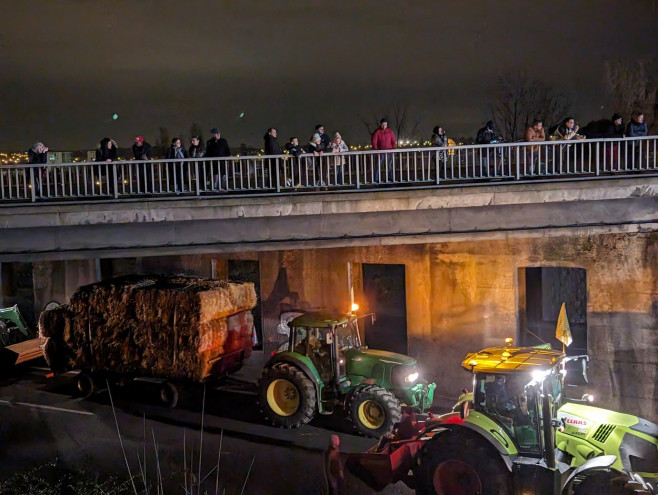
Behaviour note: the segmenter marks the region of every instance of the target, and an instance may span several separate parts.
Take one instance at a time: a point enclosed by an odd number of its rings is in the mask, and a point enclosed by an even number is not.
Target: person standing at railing
[[[532,124],[532,125],[527,128],[524,137],[526,142],[530,143],[539,142],[545,142],[546,138],[545,135],[545,131],[543,127],[543,121],[539,119],[535,119]],[[534,172],[534,164],[537,163],[539,173],[542,173],[542,169],[543,165],[540,160],[540,147],[537,145],[528,145],[526,148],[526,162],[529,162],[529,170],[527,171],[531,176]]]
[[[345,184],[344,170],[344,166],[346,163],[346,159],[344,155],[334,156],[334,174],[335,184]],[[330,145],[331,153],[344,153],[349,151],[348,145],[343,141],[340,133],[336,132],[333,140]]]
[[[285,149],[292,158],[289,158],[290,164],[290,173],[289,177],[286,181],[286,187],[292,187],[294,183],[300,184],[301,180],[301,171],[299,168],[299,156],[304,153],[303,147],[299,143],[299,139],[293,135],[285,146]],[[298,176],[296,181],[294,179],[296,172]]]
[[[321,134],[315,133],[311,139],[308,146],[308,152],[313,155],[312,164],[313,162],[314,178],[314,185],[319,186],[325,186],[323,175],[324,164],[323,155],[324,153],[321,148]],[[310,185],[310,182],[307,177],[306,185]],[[307,174],[308,172],[308,166],[307,168]]]
[[[320,137],[321,141],[319,146],[319,150],[323,152],[323,153],[329,151],[330,147],[331,141],[329,137],[325,132],[324,125],[322,124],[316,124],[314,134],[317,133]],[[313,135],[310,140],[313,141]]]
[[[43,165],[47,164],[47,156],[48,148],[41,142],[36,142],[28,151],[28,164],[34,164]],[[42,191],[42,183],[45,179],[46,169],[45,167],[34,167],[33,175],[34,177],[34,186],[36,195],[41,195]]]
[[[189,179],[189,175],[186,169],[187,164],[184,162],[172,162],[168,164],[169,173],[167,178],[168,192],[172,189],[171,185],[173,180],[173,186],[174,192],[178,194],[186,191],[186,185]],[[181,140],[178,138],[173,138],[171,145],[167,151],[166,156],[167,159],[184,159],[188,157],[188,153],[182,146]]]
[[[188,156],[191,158],[202,158],[206,156],[206,149],[204,144],[198,135],[193,135],[191,138],[191,144],[188,150]],[[195,175],[194,180],[196,180],[199,188],[201,186],[199,183],[200,178],[199,173],[202,168],[197,168],[195,164],[190,164],[193,170],[195,170]]]
[[[445,131],[439,124],[433,128],[432,135],[430,139],[430,145],[433,147],[444,147],[448,146],[448,139]],[[440,168],[439,173],[441,177],[444,172],[441,168],[441,165],[446,163],[447,156],[445,151],[440,151],[438,152],[430,152],[430,161],[433,165],[428,172],[428,177],[434,177],[433,168],[434,170],[438,164]]]
[[[498,142],[500,141],[495,130],[493,120],[488,120],[484,127],[478,130],[475,141],[475,144],[482,145],[487,145]],[[496,150],[495,148],[488,148],[479,150],[479,155],[481,162],[481,171],[482,175],[490,175],[491,158],[494,157],[494,163]],[[498,171],[494,169],[494,174]]]
[[[229,145],[226,139],[221,137],[221,134],[218,128],[213,128],[210,132],[212,136],[206,143],[206,157],[221,158],[229,157],[231,153]],[[224,173],[222,173],[222,161],[219,160],[206,163],[210,166],[210,170],[207,170],[207,175],[213,177],[213,189],[220,189],[220,178],[222,184],[226,184],[228,189],[227,172],[227,164],[224,163]]]
[[[107,137],[102,139],[96,152],[96,162],[101,162],[110,163],[118,159],[118,147],[116,141]],[[105,182],[106,185],[105,192],[111,195],[114,189],[110,182],[111,175],[107,166],[102,166],[100,165],[96,167],[96,179],[98,180],[97,184],[99,187],[100,194],[103,194],[103,183]],[[92,192],[95,188],[92,182]]]
[[[554,138],[559,141],[578,141],[586,138],[585,136],[578,134],[579,126],[575,123],[575,119],[572,117],[566,117],[563,121],[556,129]],[[577,168],[576,160],[578,155],[578,148],[574,147],[569,144],[561,146],[561,150],[562,158],[567,171],[571,171],[571,161],[573,164],[573,171],[576,172]]]
[[[388,120],[385,118],[381,118],[379,127],[374,132],[372,136],[371,142],[373,150],[391,150],[395,149],[397,144],[395,136],[392,130],[388,126]],[[377,167],[374,172],[374,182],[379,182],[380,178],[380,168],[384,165],[386,172],[386,181],[393,180],[392,168],[393,166],[393,156],[389,153],[379,154],[379,162]]]
[[[145,141],[143,135],[135,137],[132,149],[134,160],[151,160],[152,147],[149,143]],[[143,192],[153,192],[152,169],[152,164],[143,163],[136,166],[138,172],[139,178],[138,185],[142,180],[144,183]]]
[[[264,136],[264,155],[281,155],[283,152],[277,138],[277,130],[274,128],[268,128],[268,129]],[[274,176],[280,172],[277,168],[277,158],[269,158],[271,159],[266,159],[264,164],[266,169],[270,172],[272,178]],[[285,178],[281,175],[281,184],[285,183]]]
[[[641,112],[635,112],[627,126],[626,131],[627,137],[646,137],[648,134],[648,130],[647,125],[644,120],[644,114]],[[638,165],[641,158],[642,142],[643,141],[635,140],[632,142],[633,156],[634,163]]]
[[[618,140],[624,138],[624,128],[622,116],[618,113],[614,113],[606,131],[605,136],[606,138]],[[619,170],[619,142],[615,142],[611,144],[606,144],[606,158],[607,166],[610,167],[610,171]],[[604,170],[608,168],[605,166]]]

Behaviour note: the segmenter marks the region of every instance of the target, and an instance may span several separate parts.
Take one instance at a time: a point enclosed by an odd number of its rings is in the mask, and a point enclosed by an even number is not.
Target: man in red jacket
[[[388,126],[388,122],[386,118],[381,118],[379,129],[376,129],[372,136],[372,146],[373,150],[391,150],[396,148],[396,139],[394,133]],[[393,155],[389,153],[385,153],[380,155],[379,156],[379,162],[378,166],[375,170],[374,177],[374,182],[379,182],[379,174],[383,163],[385,163],[386,169],[386,181],[393,178],[392,169]]]

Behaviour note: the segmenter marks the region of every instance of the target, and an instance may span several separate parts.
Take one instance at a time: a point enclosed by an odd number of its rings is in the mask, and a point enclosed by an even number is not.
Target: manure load
[[[251,353],[253,325],[251,309],[258,303],[253,283],[234,284],[229,282],[189,277],[156,275],[152,276],[125,276],[81,287],[74,294],[69,304],[42,313],[39,320],[39,332],[44,341],[45,358],[53,371],[59,373],[78,368],[88,372],[136,376],[144,376],[201,382],[237,370]]]

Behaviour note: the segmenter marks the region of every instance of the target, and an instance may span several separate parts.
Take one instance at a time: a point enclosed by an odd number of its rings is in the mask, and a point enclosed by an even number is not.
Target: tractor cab
[[[307,313],[296,318],[290,322],[290,333],[288,347],[294,352],[310,358],[318,371],[323,382],[328,383],[333,381],[337,384],[345,380],[347,376],[346,369],[346,354],[348,350],[361,346],[356,319],[346,315],[337,316],[324,313]]]
[[[542,457],[546,450],[545,446],[552,444],[552,439],[545,439],[545,417],[550,430],[550,421],[563,399],[560,365],[564,355],[560,352],[551,350],[545,346],[520,348],[507,346],[488,348],[478,352],[468,354],[461,365],[474,373],[473,410],[495,422],[511,438],[519,452],[530,457]]]

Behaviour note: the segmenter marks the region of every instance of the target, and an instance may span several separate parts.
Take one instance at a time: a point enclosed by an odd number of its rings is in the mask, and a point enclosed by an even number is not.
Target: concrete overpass
[[[42,203],[30,205],[6,205],[0,209],[0,261],[28,261],[181,254],[424,243],[473,238],[567,235],[577,232],[614,232],[655,231],[658,223],[658,176],[654,174],[592,180],[571,180],[426,188],[275,195],[263,197],[241,196],[202,198],[143,199],[95,202]]]

